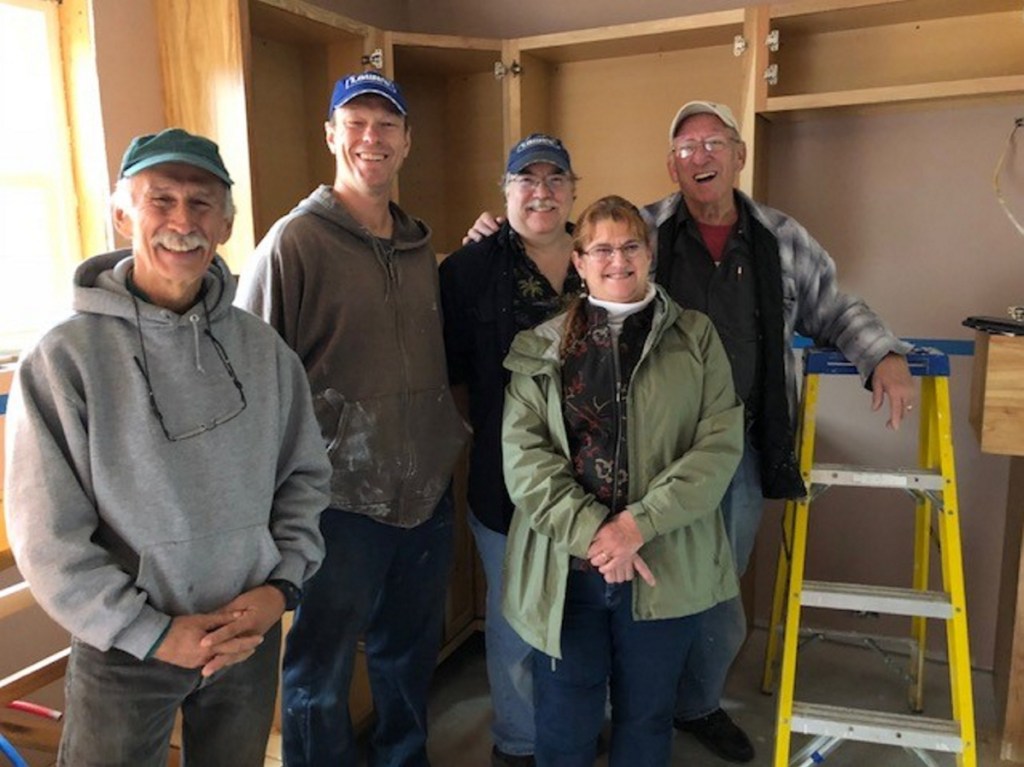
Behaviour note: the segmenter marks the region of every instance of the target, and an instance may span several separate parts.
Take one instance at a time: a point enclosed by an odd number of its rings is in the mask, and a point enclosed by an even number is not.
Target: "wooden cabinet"
[[[877,0],[873,2],[815,2],[795,3],[772,10],[771,27],[778,35],[778,50],[769,57],[777,69],[777,84],[770,86],[764,110],[770,113],[956,98],[971,98],[1020,93],[1024,88],[1024,30],[1019,3],[1012,0]]]
[[[376,42],[375,29],[303,2],[288,0],[154,0],[157,13],[167,122],[208,136],[217,142],[235,183],[233,193],[237,211],[232,238],[221,251],[235,272],[240,271],[258,241],[277,217],[287,212],[317,184],[333,179],[333,159],[324,147],[323,125],[333,82],[343,74],[363,70],[363,57]]]
[[[993,335],[979,330],[975,335],[975,350],[969,419],[982,451],[1002,455],[1024,456],[1024,338],[1016,336]]]
[[[734,54],[734,38],[744,31],[744,11],[739,10],[660,21],[516,39],[506,47],[506,68],[519,68],[508,87],[510,100],[507,145],[536,130],[559,136],[570,151],[575,171],[582,177],[578,185],[579,208],[610,192],[620,194],[639,204],[650,202],[673,190],[666,169],[669,124],[679,106],[689,99],[707,98],[735,105],[742,99],[746,65],[743,56]]]
[[[332,159],[323,149],[322,124],[331,83],[342,74],[377,66],[400,83],[410,103],[414,147],[400,178],[399,200],[433,227],[438,253],[451,252],[479,210],[501,208],[500,179],[506,149],[531,131],[551,132],[565,140],[581,178],[578,195],[582,204],[611,191],[645,203],[673,189],[665,171],[666,128],[679,104],[698,97],[730,103],[740,119],[750,156],[741,186],[752,191],[760,168],[758,128],[763,121],[832,109],[1016,95],[1024,92],[1024,29],[1017,0],[809,0],[507,40],[385,32],[298,0],[157,0],[168,122],[201,131],[219,141],[236,181],[239,221],[226,253],[238,269],[268,226],[317,184],[332,177]],[[368,54],[380,48],[380,61]]]
[[[426,221],[433,231],[433,244],[440,257],[459,247],[466,230],[481,210],[504,207],[499,182],[504,168],[502,134],[503,112],[502,85],[494,76],[494,63],[500,59],[501,41],[491,39],[386,33],[383,46],[385,73],[398,82],[409,103],[413,147],[400,175],[398,196],[403,208]]]

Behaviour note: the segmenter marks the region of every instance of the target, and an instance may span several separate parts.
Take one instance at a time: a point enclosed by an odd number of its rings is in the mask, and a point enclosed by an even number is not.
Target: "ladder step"
[[[947,620],[953,617],[954,612],[948,595],[942,592],[920,591],[915,589],[804,580],[800,601],[804,606],[922,617]]]
[[[811,470],[811,485],[887,488],[895,488],[924,491],[929,490],[940,491],[944,489],[945,480],[939,471],[919,468],[904,469],[878,468],[824,463],[814,465]]]
[[[843,738],[857,741],[960,754],[963,750],[960,726],[955,721],[834,706],[794,702],[791,726],[793,732]]]

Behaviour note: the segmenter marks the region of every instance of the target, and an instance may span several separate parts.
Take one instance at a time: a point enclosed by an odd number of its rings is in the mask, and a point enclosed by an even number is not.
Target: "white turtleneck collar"
[[[643,310],[653,301],[656,291],[654,284],[649,281],[644,298],[637,302],[624,303],[601,300],[588,295],[589,303],[605,310],[608,315],[608,322],[613,338],[617,339],[621,331],[624,322],[627,317]]]

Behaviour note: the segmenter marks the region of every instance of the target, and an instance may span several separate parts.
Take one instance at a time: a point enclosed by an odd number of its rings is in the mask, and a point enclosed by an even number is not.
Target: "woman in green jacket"
[[[513,373],[506,395],[503,431],[505,480],[516,510],[510,531],[505,564],[504,613],[517,632],[535,648],[536,764],[589,767],[593,763],[610,685],[612,719],[611,766],[652,767],[669,764],[676,683],[697,626],[693,616],[737,594],[738,588],[718,505],[741,456],[743,411],[733,389],[730,364],[711,322],[702,314],[681,309],[648,279],[652,259],[645,225],[636,207],[620,197],[606,197],[586,208],[576,226],[573,261],[590,294],[572,303],[567,312],[517,336],[504,365]]]

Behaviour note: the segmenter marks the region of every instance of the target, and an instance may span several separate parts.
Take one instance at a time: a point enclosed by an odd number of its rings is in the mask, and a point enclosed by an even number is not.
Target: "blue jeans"
[[[562,660],[534,652],[534,678],[537,736],[535,756],[538,767],[592,767],[595,759],[597,740],[605,720],[605,704],[610,690],[612,725],[609,761],[610,767],[664,767],[669,764],[676,682],[689,646],[696,638],[697,616],[661,620],[635,621],[632,616],[632,583],[608,585],[598,571],[570,571],[561,635]]]
[[[741,598],[737,597],[713,607],[701,614],[699,632],[700,640],[694,643],[686,659],[683,673],[679,682],[675,714],[678,719],[691,720],[703,717],[719,708],[728,672],[745,640],[747,631],[746,618]],[[738,576],[743,576],[753,548],[763,511],[763,498],[761,492],[759,453],[747,437],[742,459],[722,501],[722,511],[726,532],[731,545]]]
[[[487,586],[485,633],[487,670],[495,719],[491,728],[494,743],[503,754],[526,755],[533,754],[535,737],[533,695],[532,660],[532,648],[521,639],[504,618],[501,609],[503,566],[507,536],[487,528],[471,513],[468,520],[483,564]]]
[[[277,686],[281,631],[279,624],[267,632],[265,640],[250,658],[203,679],[199,669],[186,669],[154,659],[142,660],[118,650],[101,651],[74,638],[65,678],[65,716],[58,758],[60,767],[165,767],[176,713],[180,708],[183,719],[182,764],[188,767],[221,767],[228,764],[240,767],[263,767],[272,720]]]
[[[322,514],[320,525],[326,544],[326,556],[321,568],[307,584],[286,643],[282,681],[282,721],[284,762],[290,767],[349,767],[357,764],[358,754],[348,703],[358,640],[363,637],[376,718],[371,740],[370,766],[423,767],[429,764],[426,751],[428,691],[442,638],[446,587],[453,550],[453,509],[450,493],[446,493],[430,519],[410,529],[383,524],[363,515],[330,508]]]

